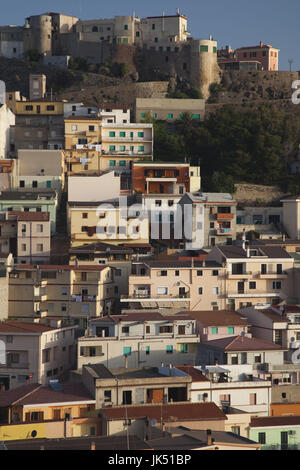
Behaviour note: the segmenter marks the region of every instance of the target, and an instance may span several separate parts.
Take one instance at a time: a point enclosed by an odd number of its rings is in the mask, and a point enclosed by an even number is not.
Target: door
[[[288,446],[288,432],[281,432],[281,450],[287,450]]]
[[[238,282],[238,294],[244,294],[244,283],[245,282],[242,281]]]
[[[185,287],[179,287],[179,297],[184,298],[185,296]]]

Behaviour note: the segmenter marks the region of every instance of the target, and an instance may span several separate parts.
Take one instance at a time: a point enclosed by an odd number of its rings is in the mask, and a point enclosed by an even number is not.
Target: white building
[[[155,312],[145,313],[141,312],[104,317],[90,321],[90,330],[89,335],[78,339],[78,368],[81,369],[84,364],[103,364],[107,367],[112,368],[127,367],[132,368],[144,366],[160,367],[162,363],[175,365],[180,364],[193,364],[196,356],[196,344],[200,341],[195,331],[196,321],[188,315],[163,315]]]
[[[4,342],[6,357],[5,364],[0,364],[0,387],[4,385],[6,389],[16,388],[30,379],[33,383],[48,384],[50,379],[57,378],[61,378],[66,372],[74,367],[75,351],[75,332],[76,326],[71,326],[61,327],[61,321],[52,321],[50,326],[34,323],[12,321],[8,321],[4,323],[0,323],[0,341]]]
[[[0,96],[0,159],[4,159],[9,156],[10,146],[10,126],[15,126],[15,116],[5,103],[5,94],[4,92],[3,102],[2,104]]]

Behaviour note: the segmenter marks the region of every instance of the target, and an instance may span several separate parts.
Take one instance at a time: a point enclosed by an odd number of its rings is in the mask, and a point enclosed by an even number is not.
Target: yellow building
[[[70,175],[84,173],[99,174],[100,170],[101,140],[101,125],[102,119],[98,116],[93,116],[87,115],[85,116],[70,116],[65,119],[65,145],[66,153],[65,170],[69,176]]]
[[[123,209],[118,205],[118,201],[113,203],[90,202],[81,203],[79,202],[69,202],[69,226],[71,241],[71,246],[75,247],[83,244],[100,242],[109,243],[116,245],[121,244],[149,244],[149,222],[148,217],[142,218],[137,215],[138,211],[134,213],[130,213],[133,209],[126,211],[123,215]]]

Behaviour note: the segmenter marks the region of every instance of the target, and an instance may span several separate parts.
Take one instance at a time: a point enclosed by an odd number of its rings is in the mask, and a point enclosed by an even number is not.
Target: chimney
[[[94,440],[92,443],[91,441],[91,445],[90,450],[91,450],[95,451],[96,449],[96,448]]]
[[[207,445],[210,445],[208,446],[212,445],[212,441],[211,430],[208,429],[206,432],[207,434]]]
[[[259,44],[261,48],[263,47],[263,43],[264,42],[260,41],[260,44]]]

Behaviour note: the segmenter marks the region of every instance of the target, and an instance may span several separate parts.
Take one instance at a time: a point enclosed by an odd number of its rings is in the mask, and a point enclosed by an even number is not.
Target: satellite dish
[[[37,436],[37,431],[35,430],[34,429],[31,433],[31,437],[33,437],[33,438]]]
[[[294,342],[295,340],[294,336],[293,338],[292,336],[290,339],[291,342]]]
[[[155,418],[150,421],[151,426],[155,426],[157,422],[157,421]]]

